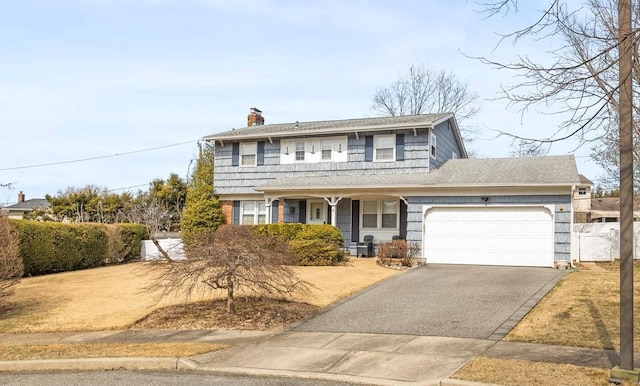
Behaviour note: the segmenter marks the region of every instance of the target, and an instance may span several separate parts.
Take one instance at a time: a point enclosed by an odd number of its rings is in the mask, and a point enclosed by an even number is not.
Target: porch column
[[[271,214],[273,199],[271,198],[265,198],[265,211],[266,213],[265,224],[271,224],[272,212]]]
[[[343,197],[337,197],[333,196],[335,197],[324,197],[325,201],[330,205],[331,209],[331,225],[336,226],[337,226],[337,212],[336,208],[338,203],[342,198]]]

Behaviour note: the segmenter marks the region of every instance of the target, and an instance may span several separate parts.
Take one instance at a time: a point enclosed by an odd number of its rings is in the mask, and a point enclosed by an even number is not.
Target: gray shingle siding
[[[436,136],[436,159],[430,158],[430,168],[435,169],[447,160],[452,158],[454,152],[459,159],[461,152],[452,127],[450,121],[446,121],[439,124],[434,127],[434,132]]]
[[[353,133],[348,135],[347,148],[348,162],[333,162],[280,164],[280,140],[274,138],[273,143],[266,141],[264,147],[264,165],[251,167],[232,166],[232,142],[225,142],[223,146],[216,142],[215,183],[215,193],[220,194],[246,194],[257,193],[252,189],[280,177],[294,177],[376,174],[394,174],[428,170],[428,129],[418,129],[415,137],[412,130],[394,131],[386,130],[372,133],[376,135],[383,134],[404,133],[404,161],[384,162],[365,162],[365,136],[356,137]]]
[[[491,200],[489,206],[493,205],[534,204],[553,205],[555,209],[554,222],[554,257],[555,261],[570,261],[571,213],[571,195],[538,195],[512,196],[508,195],[506,196],[491,196]],[[435,196],[433,197],[408,197],[407,232],[407,240],[411,241],[415,241],[422,245],[423,219],[423,215],[422,210],[424,205],[478,205],[482,202],[478,196]]]

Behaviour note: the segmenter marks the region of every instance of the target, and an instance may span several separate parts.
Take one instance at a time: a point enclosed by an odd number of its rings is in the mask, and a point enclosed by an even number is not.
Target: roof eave
[[[472,188],[511,188],[534,187],[538,187],[557,188],[562,187],[571,188],[576,184],[568,181],[567,183],[551,183],[547,184],[541,183],[535,184],[531,183],[511,184],[425,184],[412,184],[386,185],[382,186],[378,185],[362,185],[358,186],[336,185],[318,187],[316,186],[298,186],[276,187],[257,187],[253,189],[258,192],[270,192],[284,190],[359,190],[363,189],[372,190],[397,189],[424,189],[428,188],[449,189]]]
[[[356,126],[350,126],[337,128],[319,129],[313,129],[298,131],[283,131],[268,133],[259,133],[243,135],[211,135],[203,137],[203,140],[210,141],[224,141],[249,139],[293,137],[297,137],[318,134],[341,134],[355,132],[368,132],[389,129],[402,129],[425,128],[432,128],[434,125],[433,121],[429,122],[413,123],[388,124],[382,125]]]

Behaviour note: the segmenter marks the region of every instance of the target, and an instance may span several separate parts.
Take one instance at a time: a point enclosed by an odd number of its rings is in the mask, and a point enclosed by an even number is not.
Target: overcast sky
[[[245,126],[250,106],[260,108],[267,123],[355,118],[378,115],[370,108],[374,90],[391,82],[411,64],[423,64],[452,72],[479,94],[481,111],[472,123],[480,129],[480,139],[471,146],[481,157],[505,157],[512,151],[508,138],[494,139],[498,130],[525,136],[548,136],[557,130],[558,119],[533,110],[521,117],[517,109],[497,99],[500,85],[514,84],[513,74],[491,68],[465,56],[487,55],[501,60],[518,54],[543,55],[550,42],[497,45],[499,32],[506,32],[535,19],[546,0],[528,1],[517,17],[496,17],[484,20],[473,0],[359,1],[193,0],[22,0],[4,2],[0,16],[0,183],[15,182],[13,190],[0,189],[0,203],[14,203],[20,190],[29,198],[45,197],[71,186],[99,185],[111,189],[144,189],[153,178],[165,178],[174,171],[185,178],[196,151],[196,141],[205,135]],[[589,147],[576,150],[579,171],[595,181],[601,172],[589,157]],[[554,145],[550,154],[566,154],[575,150],[575,142]],[[47,166],[29,167],[104,156],[112,157]]]

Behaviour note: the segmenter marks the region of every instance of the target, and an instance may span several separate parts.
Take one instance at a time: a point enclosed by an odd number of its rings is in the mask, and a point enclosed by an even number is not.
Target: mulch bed
[[[133,329],[224,329],[269,330],[283,327],[317,311],[319,307],[310,304],[265,298],[250,297],[246,298],[236,298],[236,312],[232,314],[227,313],[227,303],[226,299],[192,303],[167,307],[157,310],[130,326]]]

